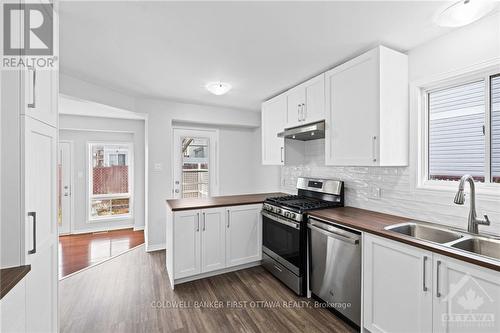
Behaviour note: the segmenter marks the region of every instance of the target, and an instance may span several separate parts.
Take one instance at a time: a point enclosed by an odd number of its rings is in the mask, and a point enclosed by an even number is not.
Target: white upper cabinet
[[[325,73],[326,107],[325,161],[327,165],[376,166],[402,166],[408,164],[408,63],[407,56],[383,46],[379,46]]]
[[[286,93],[287,99],[287,113],[286,128],[293,127],[312,122],[323,120],[325,116],[325,77],[323,73],[291,89]]]
[[[284,138],[280,138],[276,135],[283,130],[286,122],[287,104],[286,95],[282,94],[274,98],[263,103],[261,115],[262,119],[262,164],[267,165],[284,165]]]

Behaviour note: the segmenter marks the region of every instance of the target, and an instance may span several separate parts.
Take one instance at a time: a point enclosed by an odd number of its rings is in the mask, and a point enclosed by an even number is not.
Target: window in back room
[[[427,155],[427,179],[431,180],[450,181],[457,180],[465,174],[471,174],[476,181],[484,183],[500,183],[500,75],[496,74],[450,86],[437,88],[426,92],[428,124]]]

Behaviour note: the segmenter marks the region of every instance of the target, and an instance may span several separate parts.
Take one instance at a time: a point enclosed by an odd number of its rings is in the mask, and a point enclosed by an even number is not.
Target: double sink
[[[486,236],[473,234],[455,229],[441,226],[425,222],[412,221],[384,227],[384,229],[421,240],[433,242],[448,247],[461,250],[470,253],[498,260],[500,260],[500,239]]]

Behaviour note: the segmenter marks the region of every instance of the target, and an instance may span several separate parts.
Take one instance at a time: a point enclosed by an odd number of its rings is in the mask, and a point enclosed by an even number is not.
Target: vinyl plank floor
[[[67,332],[321,332],[354,332],[354,330],[326,309],[314,307],[314,302],[298,297],[261,267],[256,267],[178,285],[173,292],[167,281],[167,273],[165,269],[165,250],[146,254],[143,245],[119,256],[60,281],[60,332]]]

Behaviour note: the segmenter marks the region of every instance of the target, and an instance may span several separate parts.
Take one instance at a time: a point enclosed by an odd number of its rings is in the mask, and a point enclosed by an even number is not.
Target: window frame
[[[485,120],[484,124],[485,128],[485,168],[484,170],[485,182],[476,182],[476,186],[479,194],[492,195],[496,197],[500,194],[500,183],[492,183],[491,172],[491,101],[490,94],[491,78],[500,75],[500,69],[498,65],[494,65],[482,69],[465,72],[458,75],[445,77],[439,80],[435,80],[418,86],[419,93],[418,100],[418,140],[417,189],[430,190],[455,191],[459,181],[445,180],[429,180],[429,101],[428,94],[432,92],[466,84],[478,81],[484,81],[485,97]]]
[[[133,142],[120,142],[112,141],[114,142],[96,141],[88,141],[87,144],[87,217],[87,223],[104,222],[102,221],[132,219],[134,215],[134,159]],[[99,145],[113,145],[126,146],[128,150],[128,193],[102,194],[94,195],[93,192],[93,175],[92,177],[93,163],[92,148]],[[96,199],[100,199],[104,200],[109,199],[116,199],[129,198],[129,213],[117,215],[97,217],[92,217],[92,200]]]

